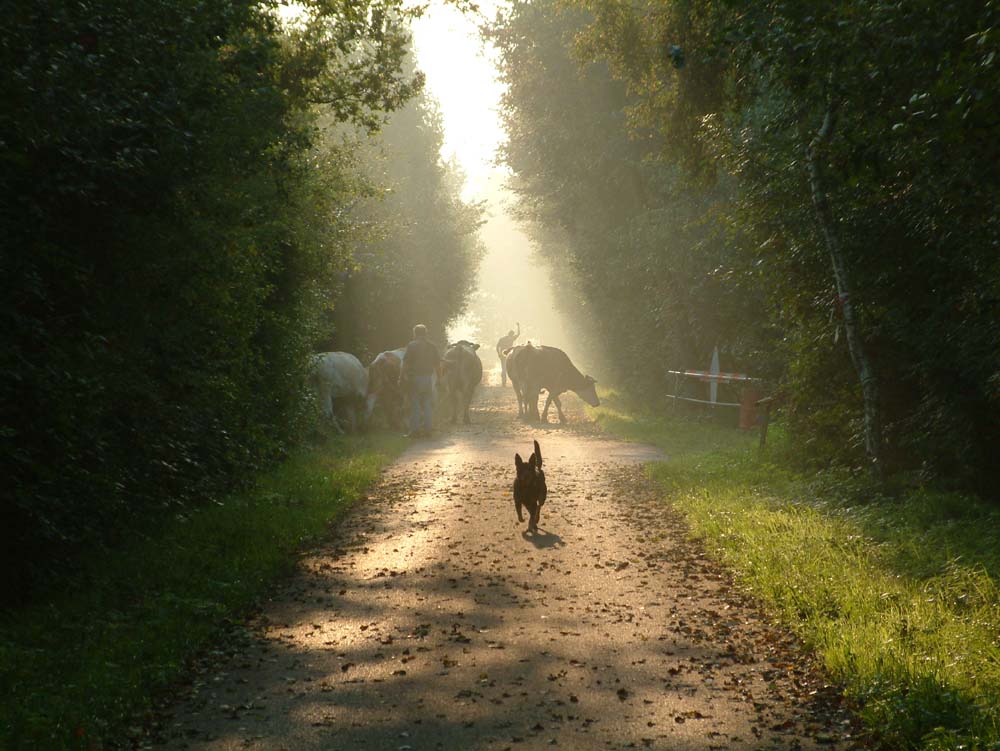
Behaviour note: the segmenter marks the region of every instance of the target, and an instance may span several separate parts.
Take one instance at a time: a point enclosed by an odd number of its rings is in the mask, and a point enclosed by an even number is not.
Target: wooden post
[[[770,410],[772,401],[772,397],[767,397],[756,402],[757,407],[763,406],[763,417],[760,432],[759,448],[762,449],[765,447],[770,415]]]

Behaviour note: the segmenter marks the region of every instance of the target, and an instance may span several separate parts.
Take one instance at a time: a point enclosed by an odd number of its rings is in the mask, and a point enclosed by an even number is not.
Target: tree
[[[731,364],[755,362],[767,330],[759,325],[762,296],[749,284],[737,294],[726,294],[726,280],[733,276],[735,261],[725,208],[732,200],[731,187],[705,171],[694,174],[641,123],[649,116],[642,99],[611,75],[635,60],[592,61],[593,41],[588,34],[591,24],[606,23],[628,40],[645,27],[630,20],[626,6],[566,10],[555,3],[514,4],[490,34],[501,53],[502,68],[508,88],[503,110],[509,136],[504,157],[515,174],[521,216],[542,226],[536,233],[558,276],[569,274],[584,299],[582,310],[571,319],[586,321],[586,328],[596,332],[610,370],[634,392],[662,395],[665,371],[707,361],[715,344],[722,344]]]
[[[461,200],[462,177],[455,163],[443,163],[440,157],[444,127],[434,101],[423,92],[390,117],[378,136],[361,150],[362,167],[376,191],[353,206],[352,218],[367,229],[353,250],[351,267],[342,282],[342,297],[329,320],[324,346],[372,355],[404,345],[411,337],[412,326],[421,321],[427,325],[433,338],[443,342],[448,324],[463,311],[471,293],[482,249],[476,233],[482,221],[482,206]]]
[[[832,101],[827,109],[822,125],[809,145],[807,154],[810,184],[817,217],[830,257],[836,286],[839,306],[842,314],[849,351],[861,384],[864,406],[865,450],[875,475],[882,478],[882,437],[878,380],[862,340],[854,308],[853,287],[829,199],[822,166],[827,146],[834,133],[838,101]]]
[[[299,25],[286,31],[271,4],[208,2],[197,6],[173,1],[15,2],[3,33],[0,131],[5,169],[0,172],[2,304],[0,308],[0,454],[6,480],[0,510],[7,569],[22,593],[47,570],[60,567],[84,546],[113,542],[138,515],[220,493],[284,450],[301,428],[303,372],[315,335],[322,300],[346,264],[344,212],[313,209],[350,204],[349,159],[330,159],[322,176],[310,158],[320,116],[371,129],[419,88],[421,77],[403,70],[407,15],[396,0],[305,1]]]
[[[650,376],[644,388],[654,392],[662,363],[693,357],[715,339],[734,343],[726,354],[733,364],[777,379],[786,395],[789,424],[801,453],[819,462],[863,462],[885,448],[875,465],[994,490],[982,484],[1000,449],[998,255],[996,99],[997,3],[913,3],[848,0],[820,5],[804,0],[745,4],[722,0],[625,3],[618,0],[581,0],[560,13],[545,3],[528,9],[516,3],[497,31],[511,87],[506,111],[511,139],[507,162],[518,176],[525,214],[567,233],[562,256],[580,278],[586,306],[601,313],[605,347]],[[592,82],[603,73],[616,99],[600,98]],[[579,133],[594,127],[596,149],[587,149]],[[617,178],[623,171],[640,178],[631,183]],[[834,132],[830,96],[838,102]],[[602,156],[615,155],[602,171]],[[624,142],[635,151],[616,153]],[[678,349],[662,342],[688,342]]]

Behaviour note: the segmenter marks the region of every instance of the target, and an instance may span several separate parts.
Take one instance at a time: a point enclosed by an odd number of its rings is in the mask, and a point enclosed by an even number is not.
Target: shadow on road
[[[514,452],[527,450],[540,431],[518,422],[511,392],[487,386],[474,405],[473,425],[443,428],[436,438],[410,447],[325,543],[302,555],[296,574],[266,603],[251,642],[205,676],[200,674],[160,736],[169,751],[538,751],[553,747],[582,751],[633,748],[685,751],[840,748],[835,735],[851,725],[839,709],[836,690],[800,656],[794,637],[770,626],[765,616],[731,590],[727,576],[708,560],[638,465],[663,456],[642,444],[624,444],[600,435],[578,407],[569,406],[570,425],[540,436],[549,490],[544,512],[559,530],[530,533],[517,523],[511,497]]]
[[[522,538],[529,542],[537,548],[542,549],[558,547],[562,547],[566,544],[559,535],[551,532],[536,533],[532,534],[525,530],[522,533]]]

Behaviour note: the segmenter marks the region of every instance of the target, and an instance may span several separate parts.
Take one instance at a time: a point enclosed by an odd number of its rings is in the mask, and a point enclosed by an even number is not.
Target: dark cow
[[[566,391],[573,391],[589,405],[596,407],[600,405],[595,386],[596,381],[588,375],[584,375],[574,366],[564,351],[553,347],[529,345],[518,352],[514,363],[518,373],[518,377],[525,405],[525,413],[531,421],[547,422],[547,415],[550,407],[554,402],[561,423],[565,422],[565,417],[562,411],[559,396]],[[548,392],[543,412],[539,419],[537,402],[539,394],[543,388]],[[511,364],[508,359],[508,369]]]
[[[476,352],[480,345],[463,340],[450,346],[441,361],[441,384],[444,396],[451,409],[451,422],[456,423],[459,412],[463,413],[464,424],[470,424],[469,407],[476,388],[482,380],[482,364]]]
[[[377,404],[381,404],[383,412],[390,427],[397,428],[402,425],[403,395],[399,385],[402,360],[405,348],[380,353],[372,362],[368,369],[369,376],[366,401],[367,417],[370,421]]]
[[[526,402],[523,389],[523,375],[521,371],[521,366],[520,353],[527,348],[530,345],[519,345],[503,351],[503,356],[505,359],[505,368],[518,402],[518,416],[522,417],[526,415]]]

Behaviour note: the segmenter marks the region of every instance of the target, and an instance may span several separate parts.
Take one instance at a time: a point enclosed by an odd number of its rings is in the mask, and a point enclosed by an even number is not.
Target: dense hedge
[[[135,530],[135,520],[208,497],[252,476],[253,470],[279,456],[302,433],[304,368],[310,352],[330,342],[329,318],[345,275],[362,265],[351,253],[364,239],[366,221],[352,207],[377,192],[378,179],[364,146],[387,116],[418,92],[422,77],[407,67],[407,17],[395,0],[305,2],[295,25],[282,25],[276,4],[242,2],[13,0],[2,36],[0,215],[0,470],[4,474],[0,511],[5,573],[16,597],[93,545],[106,545]],[[411,156],[437,167],[439,155],[424,148]]]
[[[909,470],[995,494],[988,472],[1000,458],[1000,170],[997,3],[878,3],[866,0],[763,2],[749,6],[717,0],[626,4],[611,0],[582,0],[576,3],[516,2],[492,27],[509,87],[503,111],[511,137],[506,154],[525,213],[544,226],[550,239],[541,248],[561,269],[572,269],[584,303],[580,314],[631,391],[662,394],[667,368],[705,367],[716,344],[723,352],[723,370],[745,370],[771,379],[785,396],[797,444],[815,460],[861,463],[865,452],[860,380],[848,352],[842,292],[834,282],[831,248],[813,198],[826,196],[858,316],[859,341],[877,376],[887,470]],[[824,180],[819,194],[810,180],[810,147],[831,112],[831,135],[817,160]]]

